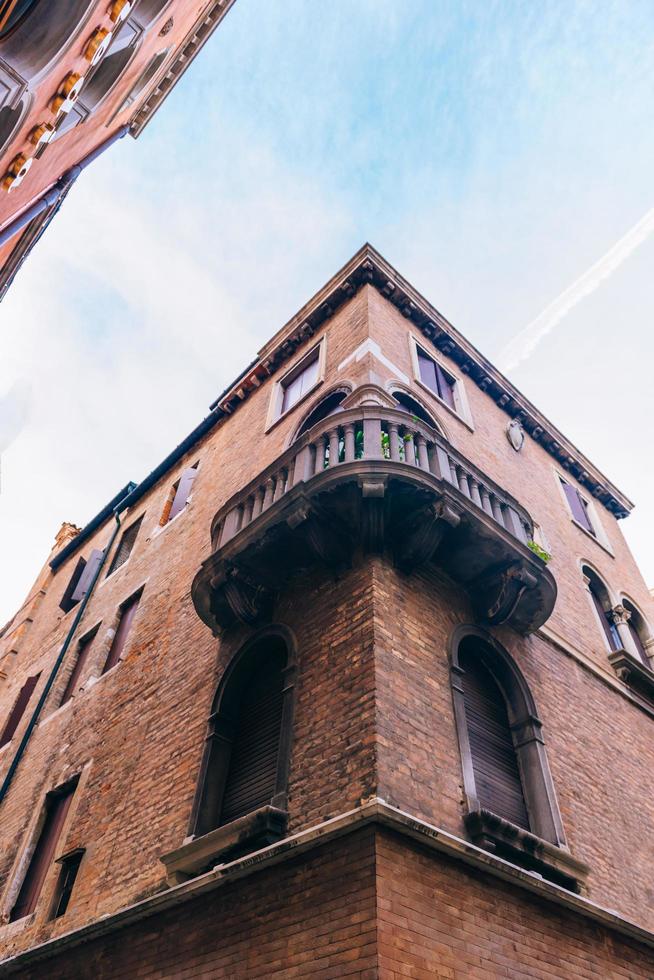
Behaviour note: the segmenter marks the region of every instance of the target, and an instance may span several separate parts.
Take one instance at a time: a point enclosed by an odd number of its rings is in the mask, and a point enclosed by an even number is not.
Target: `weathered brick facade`
[[[368,247],[262,350],[260,360],[221,400],[208,426],[119,513],[123,528],[144,517],[129,561],[108,577],[114,543],[0,809],[0,941],[6,961],[0,971],[28,977],[551,977],[574,976],[647,977],[654,975],[651,875],[654,804],[648,791],[654,709],[645,691],[617,676],[583,579],[581,563],[592,565],[617,598],[625,596],[652,622],[653,604],[612,512],[629,505],[606,481],[596,491],[593,519],[601,523],[603,542],[574,524],[557,481],[560,472],[591,500],[590,482],[604,480],[579,453],[568,467],[541,435],[507,382],[507,403],[482,355],[429,341],[419,316],[396,299],[399,293],[433,320],[438,315]],[[392,547],[355,547],[346,562],[319,561],[289,569],[297,538],[278,538],[279,578],[260,622],[234,622],[215,637],[198,616],[196,572],[211,553],[211,520],[246,485],[288,452],[302,420],[335,386],[391,403],[393,390],[409,392],[440,425],[450,445],[523,508],[547,535],[558,596],[548,621],[525,636],[507,623],[483,628],[518,665],[536,705],[568,853],[586,871],[577,894],[468,841],[463,771],[452,695],[451,646],[455,628],[480,622],[475,582],[464,589],[435,558],[411,569],[394,560]],[[243,645],[269,622],[283,625],[295,639],[296,657],[285,838],[251,857],[243,853],[215,859],[216,868],[171,887],[161,857],[182,848],[191,835],[209,715],[217,685]],[[79,606],[64,614],[58,606],[79,557],[108,544],[115,522],[110,514],[53,573],[47,564],[26,603],[0,637],[0,725],[7,717],[26,678],[40,673],[39,682],[13,737],[0,751],[0,778],[5,776]],[[50,864],[33,913],[8,922],[35,843],[45,795],[76,775],[80,778],[54,857],[85,849],[66,914],[50,918],[59,865]],[[276,384],[319,341],[323,341],[322,373],[316,386],[280,419],[271,414]],[[468,418],[448,408],[416,378],[410,336],[465,388]],[[101,675],[124,601],[142,588],[141,599],[119,665]],[[171,523],[159,525],[173,483],[196,461],[199,467],[188,504]],[[59,706],[76,658],[78,639],[98,627],[73,697]],[[530,433],[518,453],[507,440],[506,424],[517,415]],[[263,517],[212,548],[225,551],[262,526]],[[76,528],[64,527],[53,555],[75,539]],[[391,472],[385,498],[396,492],[391,461],[371,464]],[[303,486],[296,461],[284,484]],[[354,284],[337,303],[332,294],[343,280]],[[343,536],[333,521],[322,549]],[[315,481],[332,478],[333,466],[316,467]],[[465,343],[452,328],[438,321],[456,345]],[[301,529],[304,511],[283,525]],[[285,503],[271,494],[268,515]]]

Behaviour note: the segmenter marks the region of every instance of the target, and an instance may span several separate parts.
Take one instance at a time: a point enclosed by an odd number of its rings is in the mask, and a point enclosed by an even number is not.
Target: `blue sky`
[[[8,618],[25,596],[64,518],[83,525],[128,479],[141,479],[205,413],[209,404],[266,339],[368,239],[491,359],[597,261],[654,206],[651,66],[654,54],[654,8],[650,2],[448,3],[431,0],[340,0],[332,5],[300,0],[239,0],[139,141],[126,138],[84,174],[1,306],[4,327],[0,365],[0,409],[16,434],[2,453],[0,619]],[[654,469],[650,453],[654,235],[645,239],[564,315],[510,377],[639,506],[623,527],[649,583],[654,585]]]

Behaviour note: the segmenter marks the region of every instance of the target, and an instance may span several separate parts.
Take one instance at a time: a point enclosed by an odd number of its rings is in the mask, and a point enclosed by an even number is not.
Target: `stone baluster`
[[[503,508],[504,523],[508,530],[521,542],[526,543],[527,539],[522,520],[515,509],[509,505],[505,505]]]
[[[265,488],[263,486],[258,488],[254,495],[253,514],[252,513],[253,519],[259,516],[263,509],[263,504],[265,492]]]
[[[460,490],[466,497],[470,498],[471,496],[470,489],[468,483],[468,477],[465,471],[462,466],[457,466],[458,484]]]
[[[248,497],[248,498],[245,504],[243,522],[243,526],[247,526],[252,520],[253,516],[254,500],[254,496],[252,495]]]
[[[265,490],[262,509],[264,511],[270,507],[274,498],[275,483],[273,478],[269,477],[266,481],[265,486]]]
[[[286,470],[281,470],[276,474],[275,481],[275,487],[273,500],[275,501],[279,500],[285,491],[286,483]]]
[[[491,494],[491,502],[492,514],[495,519],[500,526],[504,526],[501,504],[495,494]]]
[[[417,462],[419,467],[424,470],[429,470],[429,464],[427,450],[427,444],[425,438],[421,433],[417,433],[415,437],[415,441],[417,453]]]
[[[378,418],[365,418],[363,424],[364,436],[363,459],[379,459],[383,457],[381,438],[381,420]]]
[[[355,458],[355,427],[354,423],[347,423],[344,428],[345,460],[345,462],[352,462]]]
[[[482,509],[490,516],[494,516],[488,491],[484,486],[480,486],[480,493]]]
[[[470,496],[472,500],[478,507],[482,508],[482,503],[480,494],[480,490],[478,481],[474,477],[470,476],[469,477]]]
[[[445,450],[440,445],[436,444],[436,454],[437,468],[434,472],[441,478],[451,483],[456,483],[455,479],[453,479],[449,456]]]
[[[309,443],[302,448],[296,457],[293,474],[293,485],[309,480],[314,472],[314,462],[313,458],[314,446]]]
[[[390,457],[392,461],[400,461],[400,441],[399,428],[397,422],[390,422],[388,425]]]
[[[405,430],[403,438],[404,442],[405,462],[411,465],[415,465],[416,461],[415,448],[412,434]]]
[[[329,442],[329,466],[332,467],[338,464],[339,458],[339,436],[338,429],[335,428],[330,430],[328,434]]]

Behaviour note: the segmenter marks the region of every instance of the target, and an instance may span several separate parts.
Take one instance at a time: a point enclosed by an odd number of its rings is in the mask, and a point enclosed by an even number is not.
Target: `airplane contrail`
[[[500,352],[497,359],[498,367],[505,373],[517,366],[531,355],[537,346],[580,301],[595,291],[654,231],[654,208],[652,208],[592,266],[580,276],[512,339]]]

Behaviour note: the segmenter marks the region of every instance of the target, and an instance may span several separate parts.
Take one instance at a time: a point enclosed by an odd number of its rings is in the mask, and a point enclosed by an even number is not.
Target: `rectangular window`
[[[4,746],[12,739],[31,698],[33,692],[40,678],[40,672],[38,674],[27,678],[16,699],[0,736],[0,747]]]
[[[139,593],[127,601],[122,607],[119,621],[102,673],[106,673],[114,667],[120,659],[141,597],[141,593]]]
[[[597,536],[589,515],[588,507],[588,503],[578,490],[561,477],[559,477],[562,486],[573,518],[586,530],[595,537]]]
[[[283,414],[296,404],[317,382],[319,377],[319,348],[309,354],[309,358],[301,362],[297,369],[281,381],[282,395],[281,413]]]
[[[120,543],[112,561],[107,575],[110,575],[128,560],[133,549],[143,517],[143,515],[123,532]]]
[[[60,603],[60,608],[67,612],[82,600],[90,587],[99,566],[105,553],[99,549],[93,549],[87,561],[83,558],[79,559],[72,576]]]
[[[454,393],[456,380],[420,348],[416,347],[420,380],[435,394],[453,410],[457,410]]]
[[[16,901],[10,915],[10,921],[15,921],[32,913],[36,907],[46,875],[52,863],[54,855],[70,806],[77,783],[77,778],[63,787],[51,793],[46,797],[44,817],[39,835]]]
[[[61,867],[54,898],[51,918],[57,918],[63,916],[67,910],[72,892],[85,850],[84,848],[78,848],[56,860]]]
[[[198,463],[196,462],[193,466],[183,472],[179,480],[173,485],[160,520],[160,525],[164,526],[175,517],[185,508],[192,489],[197,472]]]
[[[97,633],[97,627],[95,630],[80,639],[78,646],[76,659],[70,676],[67,683],[61,699],[60,705],[64,704],[75,694],[93,641]]]

